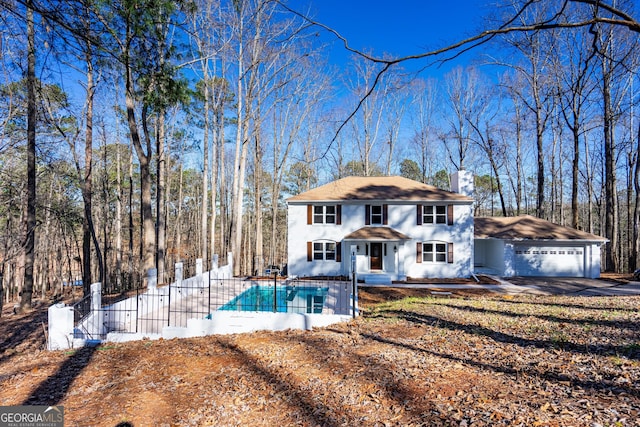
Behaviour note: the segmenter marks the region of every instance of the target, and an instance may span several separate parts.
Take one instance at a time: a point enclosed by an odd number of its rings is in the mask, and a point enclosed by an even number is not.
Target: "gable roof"
[[[472,202],[473,199],[461,194],[440,189],[436,187],[406,178],[398,176],[368,177],[360,177],[350,176],[329,183],[287,199],[288,202],[317,201],[346,201],[353,200],[372,201],[376,200],[411,201],[457,201]]]
[[[528,215],[524,215],[513,217],[478,217],[474,218],[474,238],[494,238],[508,240],[576,240],[599,241],[604,242],[608,239],[593,234],[560,225],[538,218]]]

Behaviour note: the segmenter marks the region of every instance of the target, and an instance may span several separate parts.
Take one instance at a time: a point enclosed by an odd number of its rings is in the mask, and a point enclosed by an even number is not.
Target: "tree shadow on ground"
[[[76,351],[62,363],[57,371],[41,383],[22,403],[22,405],[43,405],[52,406],[57,405],[63,400],[74,381],[82,372],[90,362],[97,348],[96,346],[82,347]]]
[[[282,379],[276,369],[272,370],[262,364],[259,359],[253,356],[230,340],[220,339],[219,342],[222,347],[230,351],[237,356],[239,360],[259,378],[260,378],[267,384],[271,385],[278,393],[293,396],[296,403],[296,407],[300,409],[303,417],[307,420],[310,425],[320,425],[328,427],[343,425],[331,416],[335,409],[330,407],[317,400],[311,395],[302,391],[291,383]]]
[[[504,310],[495,310],[491,309],[474,307],[466,305],[444,304],[438,304],[438,306],[444,306],[454,309],[461,310],[473,313],[482,313],[500,315],[516,318],[527,318],[531,317],[555,323],[567,323],[581,325],[594,325],[622,329],[628,329],[634,331],[640,329],[640,322],[629,321],[594,319],[582,317],[578,318],[561,317],[543,314],[519,313]]]
[[[11,312],[5,308],[0,325],[0,363],[4,363],[11,359],[16,353],[25,353],[37,351],[44,349],[46,345],[45,328],[48,318],[48,312],[45,306],[34,309],[32,312],[21,314],[8,314]]]
[[[328,361],[328,356],[335,353],[335,341],[311,334],[301,338],[307,347],[309,355],[315,358],[319,366],[323,366],[329,375],[337,375],[343,369],[347,371],[357,371],[357,375],[348,379],[357,380],[357,376],[362,376],[366,378],[366,382],[376,385],[376,393],[380,393],[400,407],[414,419],[419,419],[423,424],[436,425],[443,423],[435,405],[421,394],[416,394],[402,378],[397,375],[397,366],[395,366],[379,354],[362,354],[345,347],[340,348],[346,354]],[[364,335],[347,333],[336,329],[328,328],[332,332],[350,335],[352,339],[358,340]],[[367,398],[375,402],[377,397],[364,389],[362,399]]]
[[[433,316],[402,310],[390,310],[383,312],[393,316],[415,323],[430,325],[454,331],[462,331],[469,334],[488,337],[498,342],[518,345],[521,347],[531,347],[545,349],[553,348],[587,355],[591,356],[595,354],[614,355],[624,355],[631,359],[640,359],[640,353],[635,348],[624,345],[582,344],[575,344],[565,339],[559,340],[533,339],[508,334],[478,325],[471,325],[459,323]]]
[[[578,296],[584,299],[585,304],[569,303],[561,302],[563,303],[550,301],[545,299],[541,301],[530,300],[524,301],[502,298],[499,301],[509,304],[518,305],[532,305],[563,308],[575,308],[585,310],[617,311],[624,312],[636,312],[638,308],[622,308],[615,306],[611,306],[603,305],[599,306],[591,304],[597,299],[605,301],[611,298],[625,298],[623,297],[586,296]],[[635,298],[634,296],[629,298]]]
[[[623,346],[602,346],[580,345],[567,342],[557,342],[546,340],[537,340],[518,337],[475,325],[467,325],[442,319],[437,317],[399,310],[387,312],[399,318],[415,323],[428,325],[453,331],[461,331],[467,334],[486,337],[500,343],[551,350],[561,349],[568,352],[579,353],[589,356],[600,355],[618,354],[629,349]],[[618,384],[609,384],[604,377],[602,381],[579,380],[566,374],[547,371],[541,372],[534,369],[519,370],[512,367],[505,367],[487,363],[470,358],[466,358],[449,355],[428,349],[416,346],[373,334],[362,334],[363,337],[388,344],[395,345],[464,363],[479,367],[517,376],[521,374],[535,375],[550,381],[566,381],[576,386],[597,390],[605,390],[615,393],[624,392],[640,398],[640,391],[634,385]],[[634,358],[638,358],[637,351]]]

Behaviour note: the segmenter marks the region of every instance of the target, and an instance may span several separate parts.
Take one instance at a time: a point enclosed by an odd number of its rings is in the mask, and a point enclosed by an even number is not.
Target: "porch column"
[[[405,257],[404,256],[404,242],[397,242],[397,251],[395,255],[396,260],[397,280],[405,280],[404,262]]]

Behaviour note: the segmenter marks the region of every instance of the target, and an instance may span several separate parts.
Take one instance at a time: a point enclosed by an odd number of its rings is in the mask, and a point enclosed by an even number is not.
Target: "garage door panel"
[[[515,247],[515,260],[516,274],[524,276],[545,276],[584,277],[584,248],[580,247],[555,247],[543,246],[524,245]]]

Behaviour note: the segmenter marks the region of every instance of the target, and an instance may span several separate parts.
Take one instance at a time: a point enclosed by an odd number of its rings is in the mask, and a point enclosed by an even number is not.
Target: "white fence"
[[[48,349],[53,350],[73,348],[104,341],[126,341],[147,338],[151,339],[202,336],[212,334],[242,333],[260,330],[307,329],[324,326],[350,319],[357,313],[357,297],[352,282],[331,280],[313,281],[295,278],[260,280],[256,278],[232,278],[232,264],[221,267],[216,266],[207,272],[202,272],[202,262],[198,259],[195,276],[187,279],[182,278],[182,264],[176,264],[176,281],[167,286],[157,288],[155,272],[150,272],[147,288],[144,292],[105,307],[101,306],[101,284],[92,284],[91,294],[83,304],[88,310],[74,325],[74,307],[57,304],[49,308],[49,332]]]

